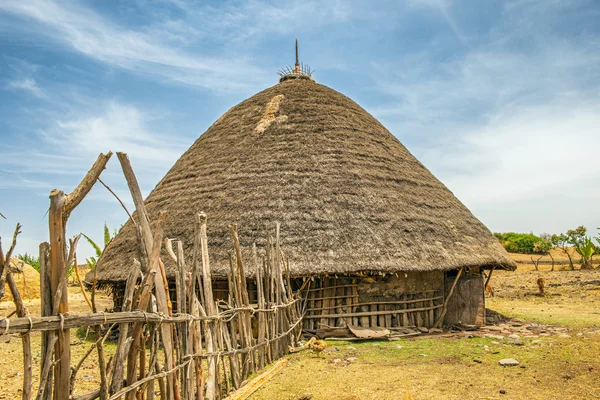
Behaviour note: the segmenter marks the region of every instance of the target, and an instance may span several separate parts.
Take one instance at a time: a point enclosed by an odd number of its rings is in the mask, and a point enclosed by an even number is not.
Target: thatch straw
[[[40,274],[32,266],[17,258],[12,257],[10,263],[11,271],[20,294],[23,299],[36,299],[40,297]],[[5,295],[2,301],[13,301],[12,294],[7,283],[5,287]]]
[[[261,92],[232,108],[205,132],[177,162],[146,199],[146,207],[152,220],[161,209],[169,213],[164,235],[183,240],[186,256],[192,256],[194,215],[203,210],[209,217],[209,247],[215,275],[226,276],[228,253],[232,247],[227,230],[229,225],[239,223],[239,237],[249,259],[252,242],[264,247],[266,231],[273,231],[276,221],[281,222],[282,240],[293,276],[374,271],[384,272],[446,270],[463,267],[496,265],[514,269],[515,264],[486,227],[391,134],[373,117],[353,101],[328,87],[306,80],[288,80]],[[99,260],[97,267],[99,281],[125,280],[132,267],[137,248],[134,226],[128,221]],[[167,265],[168,274],[174,276],[174,265]],[[270,105],[276,112],[265,109]]]

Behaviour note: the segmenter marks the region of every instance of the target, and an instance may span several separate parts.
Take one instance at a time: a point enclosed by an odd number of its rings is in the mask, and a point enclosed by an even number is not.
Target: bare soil
[[[542,271],[535,271],[531,264],[520,264],[516,272],[495,271],[491,281],[496,296],[486,298],[487,307],[514,319],[505,324],[471,332],[456,332],[422,336],[398,341],[328,342],[328,350],[320,357],[305,351],[288,356],[289,364],[284,370],[255,392],[251,399],[338,399],[342,400],[373,399],[600,399],[600,271],[549,271],[550,266],[543,266]],[[0,337],[0,400],[19,397],[22,381],[22,350],[19,335]],[[95,351],[80,370],[76,384],[76,394],[98,387],[99,381]],[[84,313],[89,311],[78,288],[70,288],[70,308],[72,313]],[[72,330],[73,360],[77,361],[94,342],[83,340]],[[40,334],[33,334],[34,378],[39,374]],[[499,360],[513,357],[521,364],[514,367],[501,367]],[[39,314],[39,300],[28,300],[27,304],[33,315]],[[0,316],[8,314],[15,306],[4,301],[0,306]],[[540,296],[536,282],[539,277],[544,277],[546,293]],[[109,296],[103,295],[98,299],[102,309],[111,307]],[[114,351],[114,344],[107,343],[106,351],[109,357]]]
[[[22,389],[23,369],[22,346],[19,334],[11,334],[0,337],[0,399],[13,399],[21,396]],[[79,371],[75,383],[76,393],[82,393],[97,388],[100,381],[97,367],[98,363],[97,353],[93,352],[86,360]],[[74,363],[78,362],[81,358],[94,343],[92,340],[85,340],[85,331],[81,331],[79,336],[76,330],[71,330],[71,350]],[[40,370],[41,348],[41,336],[39,332],[35,332],[31,334],[33,362],[34,394],[38,387]],[[69,310],[71,314],[87,313],[91,312],[81,292],[79,287],[69,287]],[[99,291],[96,295],[96,303],[99,310],[112,309],[112,299],[106,294]],[[32,316],[40,316],[40,299],[23,300]],[[14,310],[14,303],[4,300],[0,305],[0,317],[6,316]],[[105,347],[107,357],[113,354],[115,345],[108,342]]]
[[[544,266],[542,271],[535,271],[532,265],[520,264],[515,272],[495,271],[491,281],[496,296],[486,299],[488,307],[516,320],[511,323],[477,331],[425,336],[393,342],[329,342],[329,351],[320,358],[306,352],[291,355],[286,369],[267,383],[250,398],[255,400],[296,399],[330,400],[392,399],[600,399],[600,292],[600,270],[584,271],[549,271],[550,266]],[[513,357],[521,364],[514,367],[502,367],[499,360]],[[538,293],[537,280],[540,276],[545,280],[546,292],[543,296]]]

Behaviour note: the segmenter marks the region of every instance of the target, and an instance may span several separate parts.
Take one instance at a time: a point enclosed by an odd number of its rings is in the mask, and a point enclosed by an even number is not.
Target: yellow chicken
[[[319,357],[320,353],[324,351],[327,347],[327,345],[325,341],[321,340],[317,340],[316,337],[312,337],[309,341],[305,346],[312,350],[315,354],[316,352]]]

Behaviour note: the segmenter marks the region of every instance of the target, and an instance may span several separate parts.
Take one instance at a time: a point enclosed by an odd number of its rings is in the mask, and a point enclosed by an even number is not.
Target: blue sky
[[[4,0],[0,2],[0,212],[8,218],[0,220],[0,235],[7,246],[16,221],[24,225],[17,252],[37,252],[38,243],[47,239],[48,192],[54,188],[71,191],[101,151],[123,151],[128,153],[146,195],[192,142],[229,108],[260,90],[277,83],[277,69],[293,63],[294,39],[299,38],[301,60],[316,70],[315,80],[350,96],[385,125],[493,231],[559,232],[583,224],[594,231],[600,222],[600,4],[595,1],[522,0],[494,1],[409,0],[405,1],[301,1],[297,2],[156,0],[88,1]],[[72,215],[67,229],[70,236],[82,231],[100,241],[104,222],[116,229],[127,219],[124,212],[105,188],[98,185]],[[133,208],[115,158],[103,174],[104,180]],[[92,250],[82,242],[79,253],[88,256]]]

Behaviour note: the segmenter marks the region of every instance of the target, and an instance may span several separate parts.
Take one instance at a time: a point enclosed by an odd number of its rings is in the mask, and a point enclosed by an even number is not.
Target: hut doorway
[[[486,318],[485,313],[484,278],[479,269],[467,269],[461,276],[457,283],[453,295],[448,299],[447,311],[444,320],[444,325],[485,325]],[[455,279],[458,272],[457,270],[445,272],[445,291],[448,293]]]

